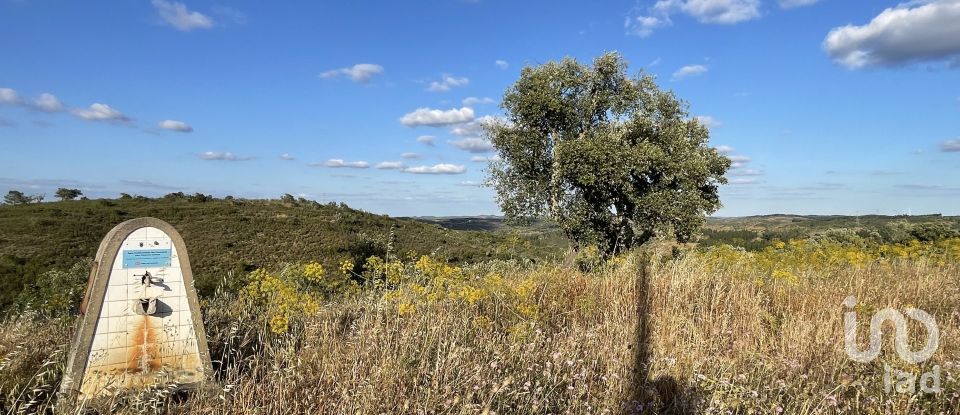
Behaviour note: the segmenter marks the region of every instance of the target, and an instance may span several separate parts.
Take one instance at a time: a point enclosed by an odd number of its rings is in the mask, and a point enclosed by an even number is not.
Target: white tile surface
[[[197,365],[199,354],[193,322],[180,267],[178,254],[169,237],[157,228],[142,228],[135,231],[124,240],[114,260],[103,305],[95,332],[84,382],[90,377],[91,385],[105,382],[94,373],[98,367],[106,371],[123,370],[130,364],[124,360],[138,355],[133,348],[142,343],[142,335],[152,339],[153,343],[148,345],[153,352],[152,357],[157,358],[175,372],[194,373],[199,367],[176,367],[181,364]],[[148,270],[152,275],[163,279],[162,285],[153,285],[148,295],[154,295],[169,308],[169,313],[162,316],[142,316],[134,313],[131,301],[145,295],[140,276]],[[122,251],[139,249],[172,249],[171,266],[146,268],[123,268]],[[135,377],[128,374],[118,377],[124,379]],[[145,335],[144,322],[149,326]],[[158,305],[161,310],[166,309]]]

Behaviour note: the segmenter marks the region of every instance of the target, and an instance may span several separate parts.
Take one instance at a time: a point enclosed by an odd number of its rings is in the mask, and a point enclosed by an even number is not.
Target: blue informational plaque
[[[123,250],[123,268],[139,268],[166,267],[171,265],[172,249],[146,249],[142,250]]]

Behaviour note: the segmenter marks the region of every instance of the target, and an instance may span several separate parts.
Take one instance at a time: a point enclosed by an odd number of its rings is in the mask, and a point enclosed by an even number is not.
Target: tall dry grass
[[[729,259],[720,266],[712,256],[692,251],[679,260],[636,252],[585,274],[572,266],[496,262],[463,270],[459,280],[432,286],[423,281],[407,281],[388,291],[370,290],[322,304],[317,313],[292,320],[288,334],[274,335],[263,312],[237,296],[221,295],[205,302],[205,320],[217,374],[206,391],[178,395],[163,385],[149,391],[87,405],[82,409],[103,412],[234,413],[280,414],[290,413],[372,414],[387,413],[503,414],[700,413],[959,413],[960,404],[957,366],[960,362],[960,265],[920,258],[867,261],[864,265],[811,266],[791,278],[761,278],[742,259]],[[911,305],[935,315],[940,327],[941,345],[934,357],[918,367],[901,363],[888,343],[880,359],[870,364],[853,363],[843,352],[843,298],[855,294],[863,323],[876,309]],[[9,319],[0,328],[0,384],[5,412],[14,413],[27,405],[25,397],[40,386],[56,387],[56,374],[39,374],[63,369],[62,347],[69,337],[46,322],[22,317]],[[940,365],[943,391],[940,395],[883,393],[883,364],[917,372]],[[43,409],[55,403],[50,394],[38,393],[29,410]]]

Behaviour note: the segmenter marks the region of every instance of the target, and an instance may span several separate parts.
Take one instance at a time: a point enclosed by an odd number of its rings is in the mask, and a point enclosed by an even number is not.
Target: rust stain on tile
[[[127,349],[127,360],[126,371],[129,373],[147,373],[154,372],[161,368],[161,359],[157,349],[158,339],[163,335],[162,331],[155,329],[151,323],[149,316],[143,315],[131,334],[130,345]]]

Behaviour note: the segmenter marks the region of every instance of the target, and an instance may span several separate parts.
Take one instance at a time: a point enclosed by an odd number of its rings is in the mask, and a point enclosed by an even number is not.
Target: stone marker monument
[[[81,309],[82,317],[69,355],[60,392],[74,394],[81,398],[111,395],[123,390],[174,383],[188,387],[197,385],[212,373],[212,369],[187,250],[178,232],[166,222],[153,218],[138,218],[123,222],[112,229],[101,242],[93,264]]]

